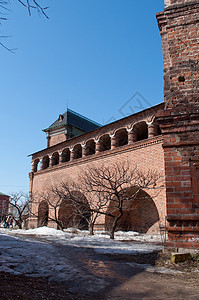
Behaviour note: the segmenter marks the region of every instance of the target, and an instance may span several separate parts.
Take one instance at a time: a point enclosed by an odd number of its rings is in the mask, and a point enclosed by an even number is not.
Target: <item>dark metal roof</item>
[[[44,129],[45,132],[55,128],[64,126],[69,125],[73,126],[87,132],[94,130],[100,127],[101,127],[101,125],[79,114],[69,109],[67,109],[67,110],[63,115],[59,115],[59,117],[51,126],[46,129]]]

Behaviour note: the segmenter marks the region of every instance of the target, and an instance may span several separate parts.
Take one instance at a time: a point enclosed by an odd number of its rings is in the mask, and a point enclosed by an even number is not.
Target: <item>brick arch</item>
[[[35,159],[33,162],[33,172],[37,172],[39,169],[39,167],[40,159]]]
[[[47,155],[43,157],[42,160],[42,165],[43,163],[42,169],[45,169],[49,167],[49,156]]]
[[[72,158],[77,159],[82,157],[82,148],[81,144],[76,144],[73,149],[74,153],[74,157]]]
[[[90,207],[88,202],[85,196],[81,193],[77,191],[73,191],[65,197],[65,199],[61,201],[60,207],[58,213],[58,219],[60,223],[62,223],[63,228],[66,228],[73,227],[85,230],[89,229],[88,228],[88,222],[85,220],[90,218]]]
[[[66,162],[70,161],[70,149],[69,148],[65,148],[64,150],[63,148],[62,155],[62,162]]]
[[[59,153],[58,152],[54,152],[52,155],[52,166],[59,164]]]
[[[142,122],[139,122],[135,124],[134,123],[133,130],[136,134],[137,138],[136,137],[136,141],[140,141],[148,138],[148,126],[146,122],[144,121],[140,121]]]
[[[159,214],[156,206],[153,200],[150,195],[143,190],[139,191],[136,197],[132,197],[139,188],[133,187],[125,190],[125,196],[129,197],[130,200],[125,202],[127,203],[124,206],[124,211],[123,215],[119,221],[116,230],[129,231],[135,231],[141,233],[147,233],[154,224],[159,221]],[[111,200],[108,210],[116,216],[119,212],[115,206],[115,202]],[[105,219],[105,226],[106,230],[109,230],[113,221],[113,218],[106,216]]]
[[[128,133],[126,128],[120,128],[122,129],[117,129],[119,130],[115,131],[115,135],[117,142],[117,147],[125,145],[129,144],[128,143]]]
[[[112,149],[111,148],[111,139],[109,134],[105,134],[101,136],[100,136],[99,140],[100,146],[100,150],[98,151],[102,152],[108,150]]]
[[[40,202],[38,209],[38,227],[46,226],[48,225],[48,221],[49,207],[47,201],[44,200]]]
[[[90,139],[92,140],[88,140],[86,143],[86,156],[88,156],[94,154],[95,154],[96,148],[96,144],[94,140],[95,139]]]

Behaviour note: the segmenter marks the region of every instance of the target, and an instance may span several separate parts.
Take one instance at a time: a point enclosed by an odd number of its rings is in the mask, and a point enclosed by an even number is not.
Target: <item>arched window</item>
[[[32,170],[33,172],[37,172],[39,169],[39,161],[41,160],[37,159],[33,161]]]
[[[156,132],[157,134],[155,135],[161,135],[162,134],[161,129],[159,125],[155,125],[157,126],[156,129],[157,127]]]
[[[102,136],[101,136],[99,141],[100,145],[100,149],[99,152],[104,152],[102,151],[110,150],[111,148],[111,139],[109,135],[110,134],[106,134]]]
[[[141,121],[143,122],[140,122],[134,125],[133,131],[134,130],[136,132],[137,136],[137,141],[140,141],[148,138],[148,127],[146,123],[147,122]]]
[[[49,167],[49,156],[44,156],[46,157],[43,157],[42,161],[43,159],[43,165],[42,169],[45,169]]]
[[[58,152],[54,152],[56,153],[53,153],[52,158],[52,166],[59,164],[59,156]]]
[[[124,127],[123,129],[119,129],[116,133],[115,135],[117,140],[117,142],[116,147],[123,146],[123,145],[127,145],[128,143],[128,134],[126,129]]]
[[[74,153],[74,159],[77,159],[82,157],[82,146],[80,144],[78,144],[76,145],[75,146],[73,149]]]
[[[96,146],[94,140],[89,140],[88,142],[87,140],[86,147],[86,156],[95,154],[95,148]]]
[[[70,161],[70,152],[69,148],[67,148],[63,150],[62,157],[62,162],[66,162]]]

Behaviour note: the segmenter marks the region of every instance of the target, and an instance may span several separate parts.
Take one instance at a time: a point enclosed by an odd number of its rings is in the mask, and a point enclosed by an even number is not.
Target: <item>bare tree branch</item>
[[[18,193],[11,194],[9,202],[10,208],[10,214],[14,220],[17,226],[18,226],[21,230],[23,221],[27,219],[29,215],[30,205],[30,199],[28,195],[22,192],[18,192]]]
[[[24,7],[28,10],[28,14],[31,16],[32,15],[32,11],[36,11],[40,14],[44,16],[45,18],[49,19],[49,18],[46,12],[48,8],[47,6],[43,6],[40,4],[40,0],[36,1],[37,0],[15,0],[13,1],[18,2]],[[10,6],[10,2],[6,0],[0,0],[0,25],[2,25],[5,20],[6,22],[8,19],[7,14],[12,11],[8,7],[9,4]],[[6,46],[5,45],[3,42],[0,42],[0,46],[12,53],[16,53],[14,51],[17,49],[12,49]],[[0,39],[4,37],[10,37],[8,36],[0,36]]]

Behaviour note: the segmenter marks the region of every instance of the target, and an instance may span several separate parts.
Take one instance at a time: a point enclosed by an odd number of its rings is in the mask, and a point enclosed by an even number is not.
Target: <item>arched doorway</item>
[[[125,189],[124,194],[124,198],[125,198],[123,206],[123,216],[119,219],[116,230],[129,231],[135,231],[141,233],[147,233],[150,228],[157,222],[159,221],[159,214],[155,204],[153,200],[148,193],[142,190],[137,191],[139,189],[135,187]],[[110,212],[114,215],[118,215],[119,212],[116,206],[116,203],[113,199],[110,203],[108,210]],[[113,222],[113,218],[106,215],[105,220],[105,226],[106,230],[110,229]]]
[[[48,222],[48,217],[49,209],[47,201],[43,200],[44,201],[40,202],[38,209],[38,227],[47,226]]]
[[[59,222],[61,222],[63,228],[65,228],[74,227],[79,229],[86,230],[88,229],[88,221],[90,218],[90,207],[86,198],[83,194],[77,191],[73,191],[61,202],[58,214],[58,218]]]

